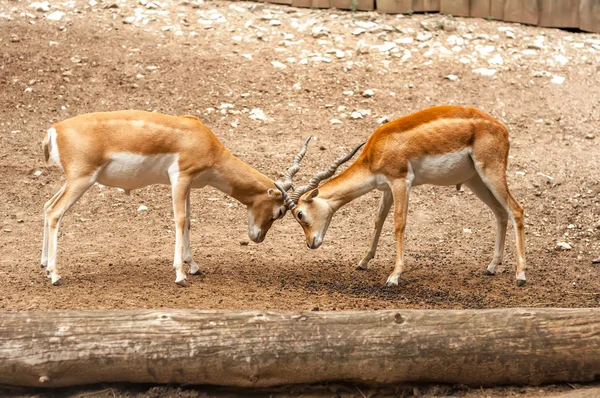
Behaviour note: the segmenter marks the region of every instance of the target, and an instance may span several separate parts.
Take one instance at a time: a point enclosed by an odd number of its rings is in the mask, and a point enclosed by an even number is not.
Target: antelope
[[[274,221],[282,218],[287,210],[280,192],[271,179],[248,165],[228,151],[207,126],[194,116],[177,117],[142,111],[116,111],[83,114],[54,124],[48,131],[42,143],[46,163],[59,165],[65,173],[66,181],[62,187],[44,206],[44,230],[41,265],[54,285],[62,284],[56,263],[58,230],[61,220],[70,207],[96,182],[108,186],[121,188],[127,192],[153,184],[171,184],[175,226],[175,245],[173,265],[176,273],[176,284],[185,287],[189,285],[182,264],[188,263],[190,275],[200,274],[199,267],[193,259],[190,244],[190,188],[200,188],[209,185],[231,196],[247,206],[249,239],[257,243],[262,242]],[[308,144],[307,140],[278,185],[285,190],[292,188],[292,178],[298,170]]]
[[[359,145],[347,155],[335,161],[328,170],[318,174],[309,181],[308,185],[298,187],[290,196],[281,184],[276,184],[295,218],[304,230],[307,246],[314,250],[321,245],[334,213],[347,203],[375,189],[383,191],[370,246],[357,267],[363,271],[374,257],[383,225],[393,203],[394,205],[394,225],[397,249],[395,267],[385,283],[389,286],[397,285],[405,265],[403,257],[404,237],[409,196],[412,187],[424,184],[467,186],[493,211],[497,222],[497,232],[493,259],[486,269],[487,275],[494,275],[503,258],[508,217],[512,219],[516,235],[516,278],[518,287],[526,283],[525,268],[524,210],[511,194],[507,185],[506,174],[509,146],[508,132],[505,126],[491,116],[477,109],[454,106],[438,106],[426,109],[390,122],[378,128],[365,143]],[[352,157],[364,144],[364,148],[356,160],[341,174],[319,187],[320,182],[334,175],[337,168]]]

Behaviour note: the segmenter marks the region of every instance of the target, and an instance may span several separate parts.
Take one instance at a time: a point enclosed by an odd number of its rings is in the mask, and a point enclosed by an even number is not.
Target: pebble
[[[251,110],[249,114],[249,118],[255,120],[267,121],[269,120],[264,113],[264,111],[258,108],[255,108]]]
[[[352,112],[350,116],[351,118],[356,120],[357,119],[362,119],[363,117],[362,113],[355,111],[353,112]]]
[[[271,63],[275,68],[282,69],[286,69],[287,67],[286,65],[280,62],[276,61],[272,61]]]
[[[565,79],[566,78],[561,76],[555,75],[554,75],[551,80],[552,83],[560,85],[564,83]]]
[[[35,2],[31,3],[29,7],[34,9],[37,11],[46,12],[50,10],[49,2],[47,1],[43,2]]]
[[[363,91],[362,96],[368,98],[373,96],[374,95],[374,91],[370,89],[366,89],[368,90]]]
[[[446,76],[445,77],[445,78],[451,81],[455,81],[459,78],[456,75],[450,74]]]
[[[569,243],[563,242],[558,242],[556,248],[559,250],[567,251],[572,249],[572,247]]]
[[[138,212],[147,211],[148,209],[148,207],[144,205],[140,205],[137,210]]]
[[[65,12],[59,11],[55,11],[46,16],[47,21],[48,20],[55,21],[59,21],[66,15]]]
[[[474,73],[479,74],[483,76],[493,76],[497,71],[494,69],[482,68],[478,68],[473,70]]]
[[[330,122],[332,125],[343,124],[343,122],[341,120],[337,119],[333,118],[335,119],[331,119]]]

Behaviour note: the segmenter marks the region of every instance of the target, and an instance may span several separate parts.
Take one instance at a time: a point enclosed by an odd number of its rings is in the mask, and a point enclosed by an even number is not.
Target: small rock
[[[17,219],[17,223],[24,223],[24,220],[22,219]]]
[[[497,71],[494,69],[482,68],[478,68],[473,70],[474,73],[479,74],[483,76],[493,76]]]
[[[335,50],[336,58],[341,59],[345,57],[345,53],[344,52],[340,50],[336,50],[336,52]]]
[[[243,246],[248,246],[249,244],[249,242],[247,241],[240,241],[240,245]]]
[[[293,88],[293,89],[297,91],[302,89],[302,87],[301,83],[297,82],[292,86]]]
[[[366,30],[362,28],[357,28],[351,33],[356,36],[357,36],[366,32]]]
[[[49,20],[55,21],[59,21],[65,16],[65,12],[59,11],[55,11],[46,16],[46,19]]]
[[[128,16],[130,17],[126,17],[123,21],[123,24],[133,24],[135,21],[135,17],[133,16]]]
[[[591,134],[587,134],[585,137],[585,139],[591,139],[589,140],[594,139],[595,139],[595,135]]]
[[[333,118],[335,119],[331,119],[330,122],[333,125],[339,124],[343,124],[343,122],[341,120],[337,119]]]
[[[37,11],[46,12],[50,10],[49,2],[47,1],[43,2],[35,2],[31,3],[29,7],[34,9]]]
[[[463,233],[472,233],[472,229],[470,228],[463,228]]]
[[[516,36],[515,35],[513,31],[509,30],[508,29],[505,33],[506,37],[507,37],[511,39],[515,39]]]
[[[571,230],[575,229],[575,225],[574,224],[570,224],[566,227]]]
[[[504,63],[503,59],[500,54],[496,54],[491,58],[487,60],[488,64],[493,65],[503,65]]]
[[[31,87],[27,87],[24,91],[26,93],[30,93],[32,92],[32,88]]]
[[[425,30],[428,31],[433,31],[441,28],[441,24],[437,21],[429,20],[424,20],[420,22],[421,27]]]
[[[343,95],[350,96],[354,95],[354,91],[350,90],[346,90],[348,91],[343,91]]]
[[[137,210],[138,212],[147,211],[148,211],[148,207],[144,205],[140,205]]]
[[[272,61],[271,63],[275,68],[282,69],[286,69],[287,67],[286,65],[280,62],[276,61]]]
[[[456,75],[450,74],[446,76],[445,75],[445,79],[447,79],[451,81],[455,81],[459,78]]]
[[[356,120],[357,119],[362,119],[363,117],[362,113],[358,112],[357,113],[356,111],[351,113],[351,118]]]
[[[374,95],[374,91],[370,89],[365,90],[362,94],[362,96],[368,98],[373,96]]]
[[[558,242],[556,248],[558,250],[560,250],[567,251],[572,249],[572,246],[569,244],[565,242]]]
[[[402,37],[393,41],[396,43],[401,44],[409,44],[413,43],[414,39],[411,37]]]
[[[378,48],[380,52],[387,52],[397,47],[396,43],[392,42],[385,42],[384,44],[379,46]]]
[[[249,114],[249,118],[255,120],[268,121],[269,119],[267,118],[262,110],[258,108],[255,108],[251,110]]]
[[[279,26],[281,25],[281,21],[280,20],[272,19],[274,20],[270,20],[269,25],[274,26]]]
[[[384,124],[389,122],[389,118],[387,116],[383,116],[378,119],[378,123],[380,124]]]
[[[419,32],[417,35],[416,40],[421,41],[426,41],[431,39],[433,35],[429,32]]]
[[[329,29],[323,26],[316,26],[312,28],[312,37],[315,38],[325,37],[329,36]]]
[[[560,76],[556,75],[555,74],[551,80],[552,83],[560,85],[564,83],[565,79],[565,77]]]
[[[12,232],[12,230],[8,228],[4,228],[3,231],[8,233]]]

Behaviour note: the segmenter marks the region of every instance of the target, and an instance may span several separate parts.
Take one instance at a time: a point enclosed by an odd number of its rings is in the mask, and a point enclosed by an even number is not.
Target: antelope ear
[[[282,193],[278,190],[275,190],[271,188],[270,190],[269,188],[267,192],[270,197],[280,198],[282,197]]]
[[[319,190],[318,189],[314,189],[309,193],[305,199],[306,202],[311,202],[314,198],[318,196],[319,192]]]

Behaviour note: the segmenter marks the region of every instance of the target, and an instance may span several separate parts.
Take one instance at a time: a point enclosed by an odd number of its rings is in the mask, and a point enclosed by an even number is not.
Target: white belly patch
[[[413,185],[429,184],[438,185],[454,185],[463,183],[473,177],[476,172],[473,162],[470,156],[471,148],[465,148],[459,151],[440,155],[430,156],[426,156],[416,159],[410,161],[414,175]]]
[[[178,172],[178,162],[179,154],[163,154],[145,155],[129,153],[116,153],[111,156],[110,160],[99,173],[97,180],[100,184],[130,190],[137,189],[154,184],[170,184],[170,175],[176,176]]]

